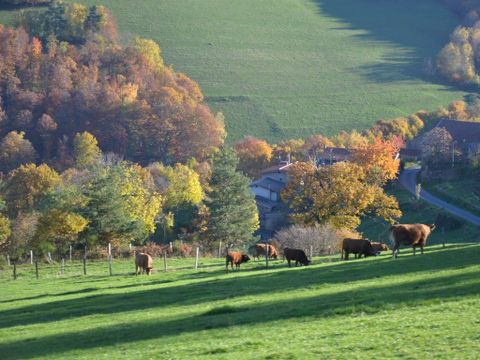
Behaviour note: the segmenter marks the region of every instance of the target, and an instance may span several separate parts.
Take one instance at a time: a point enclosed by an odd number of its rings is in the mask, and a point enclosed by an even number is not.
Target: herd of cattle
[[[420,248],[422,254],[428,238],[435,227],[434,223],[430,225],[420,224],[397,224],[390,227],[390,236],[393,258],[398,256],[400,245],[412,246],[414,256],[416,248]],[[342,241],[341,251],[342,251],[341,259],[348,260],[349,254],[353,254],[358,258],[378,255],[380,252],[390,250],[386,244],[378,242],[372,242],[367,239],[353,239],[347,238]],[[258,259],[266,257],[277,260],[279,257],[279,253],[276,247],[270,244],[256,244],[247,249],[251,256]],[[283,259],[287,260],[289,268],[294,260],[296,266],[300,264],[305,266],[311,263],[303,250],[286,247],[283,250]],[[153,261],[151,256],[145,253],[135,252],[136,274],[145,273],[149,275],[153,267]],[[250,257],[246,254],[234,251],[228,251],[226,257],[226,269],[230,265],[231,269],[239,269],[241,264],[249,261]]]

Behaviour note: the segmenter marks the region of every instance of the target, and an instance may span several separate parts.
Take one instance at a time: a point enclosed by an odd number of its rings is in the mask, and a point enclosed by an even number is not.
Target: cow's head
[[[250,257],[248,255],[244,254],[242,256],[242,262],[244,262],[244,263],[249,261],[250,259]]]

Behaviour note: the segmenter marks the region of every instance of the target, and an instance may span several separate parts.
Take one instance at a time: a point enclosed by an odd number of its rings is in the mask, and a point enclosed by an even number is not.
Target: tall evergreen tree
[[[237,246],[245,243],[251,239],[253,232],[259,228],[258,212],[254,198],[254,196],[249,187],[250,180],[236,169],[239,161],[234,151],[229,148],[224,148],[221,152],[216,155],[213,162],[213,168],[210,186],[211,187],[207,194],[206,204],[210,214],[208,223],[207,238],[208,242],[222,241],[231,246]]]

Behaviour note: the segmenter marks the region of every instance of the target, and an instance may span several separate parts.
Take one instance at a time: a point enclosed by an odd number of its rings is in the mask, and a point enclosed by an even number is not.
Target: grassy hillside
[[[121,34],[126,38],[139,35],[157,40],[161,45],[166,61],[199,82],[212,108],[225,113],[230,140],[236,140],[247,133],[273,140],[288,137],[298,137],[317,132],[331,135],[341,130],[366,128],[381,117],[388,118],[408,114],[420,109],[430,110],[447,104],[452,100],[462,98],[463,93],[433,82],[422,73],[424,58],[433,57],[445,43],[458,21],[438,0],[385,0],[380,2],[371,0],[201,0],[74,0],[88,4],[104,4],[112,10],[117,19]],[[11,21],[11,12],[0,12],[0,20]]]
[[[0,348],[2,359],[57,358],[90,359],[94,358],[243,359],[393,358],[475,359],[480,351],[479,323],[480,315],[480,246],[464,244],[442,248],[430,247],[425,255],[413,257],[405,250],[397,261],[387,256],[342,262],[331,262],[317,258],[314,266],[289,269],[279,261],[269,270],[261,269],[258,264],[251,263],[239,272],[225,274],[221,260],[205,261],[202,271],[185,270],[166,273],[159,272],[150,277],[89,275],[64,278],[59,277],[37,280],[25,276],[15,281],[3,278],[0,296]],[[125,273],[132,267],[129,262],[123,264]]]

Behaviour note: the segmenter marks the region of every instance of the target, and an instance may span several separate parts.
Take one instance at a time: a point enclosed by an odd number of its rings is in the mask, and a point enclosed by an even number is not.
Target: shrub
[[[314,255],[327,255],[334,254],[340,251],[341,246],[341,242],[345,237],[358,238],[362,237],[358,233],[346,230],[340,230],[328,224],[322,225],[314,225],[316,226],[293,225],[276,233],[273,241],[279,244],[279,247],[282,249],[286,247],[303,249],[309,251],[311,245],[312,246]]]

